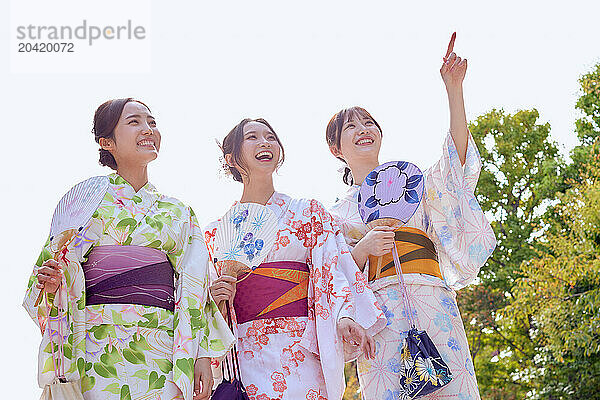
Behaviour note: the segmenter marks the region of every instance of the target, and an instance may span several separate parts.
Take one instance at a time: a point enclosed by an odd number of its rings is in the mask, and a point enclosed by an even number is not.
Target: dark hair
[[[363,108],[358,106],[355,106],[350,108],[344,109],[336,113],[329,122],[326,129],[326,140],[329,147],[333,147],[341,151],[340,145],[341,135],[343,125],[354,116],[371,119],[382,134],[382,129],[376,120],[371,115],[368,111]],[[353,185],[353,179],[350,168],[346,165],[345,170],[344,168],[343,182],[348,185]],[[346,164],[346,161],[340,157],[335,157],[337,158]]]
[[[141,104],[150,110],[143,102],[132,98],[122,98],[109,100],[100,105],[95,111],[92,132],[97,143],[99,143],[100,138],[114,139],[114,132],[123,110],[126,104],[130,102],[136,102]],[[107,166],[114,170],[117,169],[116,161],[113,155],[107,150],[100,148],[99,150],[100,154],[99,163],[102,165]]]
[[[247,171],[242,160],[241,149],[244,138],[243,131],[245,125],[250,122],[257,122],[267,126],[274,135],[281,149],[277,167],[278,168],[283,164],[285,156],[284,148],[278,136],[273,128],[265,119],[261,118],[253,119],[245,118],[232,129],[225,137],[219,146],[223,153],[223,168],[232,175],[235,181],[242,182],[242,177],[240,172],[237,168],[230,166],[226,163],[225,156],[231,154],[236,165],[240,166],[243,171],[247,173]]]

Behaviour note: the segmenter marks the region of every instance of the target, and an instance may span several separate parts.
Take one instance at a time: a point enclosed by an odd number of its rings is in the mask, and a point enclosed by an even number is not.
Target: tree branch
[[[472,347],[476,350],[471,350],[471,356],[472,360],[475,360],[475,358],[479,351],[481,347],[481,337],[483,333],[484,332],[480,331],[478,336],[477,337],[477,344],[476,348],[475,346]]]
[[[506,267],[506,264],[498,260],[493,257],[489,257],[489,260],[491,260],[496,263],[502,266],[502,267]]]
[[[518,350],[520,352],[526,357],[530,358],[532,357],[519,347],[515,345],[512,341],[504,336],[498,329],[495,325],[492,325],[493,330],[501,337],[510,345],[514,348]]]

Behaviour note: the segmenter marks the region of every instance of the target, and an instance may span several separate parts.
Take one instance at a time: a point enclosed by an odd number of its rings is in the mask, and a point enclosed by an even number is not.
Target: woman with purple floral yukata
[[[358,207],[359,186],[373,169],[380,165],[378,157],[382,138],[381,128],[374,118],[363,108],[357,107],[343,110],[334,115],[327,127],[326,138],[332,154],[346,164],[344,182],[351,186],[330,211],[343,231],[356,262],[368,275],[371,286],[387,318],[387,327],[375,336],[376,352],[374,359],[358,358],[358,374],[363,398],[370,400],[409,399],[405,386],[400,385],[400,372],[411,366],[406,353],[401,352],[403,340],[409,328],[395,269],[388,268],[391,249],[396,246],[401,256],[404,279],[414,310],[419,330],[426,330],[452,373],[452,382],[423,398],[474,400],[480,398],[465,331],[455,299],[457,290],[471,283],[493,250],[496,242],[493,231],[476,200],[474,193],[481,166],[479,154],[467,127],[463,98],[462,84],[468,63],[452,52],[456,35],[453,34],[440,70],[447,91],[450,108],[450,131],[445,140],[441,159],[424,172],[424,194],[415,213],[402,228],[379,226],[369,230],[360,217]],[[403,195],[408,202],[417,201],[410,191],[387,195],[376,187],[375,195],[382,204],[396,202]],[[376,185],[384,186],[387,179],[407,179],[400,168],[391,167],[378,173]],[[432,369],[417,365],[413,379],[437,384],[438,377],[432,374]],[[387,265],[382,268],[381,260],[386,258]]]

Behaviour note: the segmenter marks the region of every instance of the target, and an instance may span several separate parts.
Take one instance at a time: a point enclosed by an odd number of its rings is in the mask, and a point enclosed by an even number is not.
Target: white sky
[[[40,333],[20,305],[30,271],[46,236],[55,203],[70,186],[90,176],[110,172],[97,164],[97,147],[90,132],[94,109],[106,99],[132,96],[147,102],[156,117],[163,137],[161,156],[150,167],[150,179],[160,190],[191,204],[203,225],[221,214],[241,194],[241,185],[218,175],[219,165],[215,138],[221,139],[243,117],[266,117],[284,142],[287,159],[276,180],[276,189],[294,196],[314,197],[329,205],[344,187],[336,170],[340,165],[329,153],[323,136],[328,119],[342,107],[361,105],[369,110],[383,127],[384,141],[381,160],[405,159],[425,168],[441,155],[441,145],[449,124],[447,100],[438,69],[452,31],[457,31],[455,51],[470,61],[464,88],[468,119],[472,119],[496,106],[509,112],[535,107],[540,111],[540,122],[551,122],[552,134],[565,153],[576,144],[574,126],[579,77],[600,60],[599,2],[532,2],[522,1],[417,2],[379,1],[368,2],[246,2],[152,1],[149,8],[152,21],[148,27],[151,50],[151,62],[124,53],[111,61],[128,70],[152,72],[120,74],[11,74],[8,55],[15,51],[8,39],[16,34],[7,28],[1,31],[0,104],[4,149],[0,162],[3,182],[1,248],[7,285],[1,294],[8,313],[1,336],[5,349],[1,373],[22,398],[37,398],[40,392],[36,385],[37,351]],[[94,15],[94,7],[105,7],[105,2],[83,1],[88,11],[79,7],[73,21]],[[9,26],[8,1],[2,1],[2,25]],[[90,56],[90,71],[96,61]],[[70,8],[60,11],[69,17]],[[115,16],[123,10],[114,6]]]

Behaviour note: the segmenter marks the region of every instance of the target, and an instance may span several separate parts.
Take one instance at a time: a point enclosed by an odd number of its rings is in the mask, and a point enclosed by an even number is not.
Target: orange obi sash
[[[237,282],[234,300],[234,306],[238,323],[243,323],[254,320],[281,317],[308,317],[308,302],[309,270],[307,264],[294,261],[276,261],[263,263],[251,272],[240,275]]]
[[[402,273],[419,273],[431,275],[443,279],[440,270],[435,247],[433,243],[424,232],[416,228],[403,227],[395,230],[395,238],[396,246],[401,265]],[[391,252],[382,256],[369,256],[369,281],[396,275],[392,254]]]

